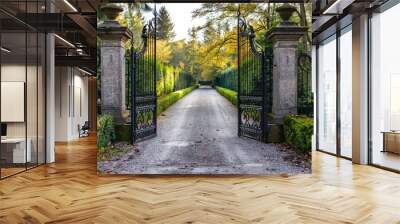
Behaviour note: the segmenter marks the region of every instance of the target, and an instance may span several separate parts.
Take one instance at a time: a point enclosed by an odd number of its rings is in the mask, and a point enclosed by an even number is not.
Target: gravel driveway
[[[194,91],[173,105],[158,118],[158,136],[152,139],[137,144],[137,151],[133,150],[127,155],[116,161],[104,162],[99,162],[99,170],[107,173],[130,174],[284,174],[310,173],[311,163],[291,149],[275,144],[266,144],[250,139],[237,137],[237,108],[211,88],[203,87]]]

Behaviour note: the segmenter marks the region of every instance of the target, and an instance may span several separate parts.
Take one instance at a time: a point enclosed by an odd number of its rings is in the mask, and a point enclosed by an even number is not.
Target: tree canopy
[[[170,15],[165,6],[162,6],[159,11],[157,17],[157,38],[159,39],[168,41],[172,41],[175,36],[174,27],[174,25],[172,21],[171,20]]]
[[[201,77],[204,79],[212,79],[223,71],[229,71],[237,68],[237,24],[239,12],[242,19],[247,23],[252,25],[256,33],[256,38],[261,46],[265,46],[264,36],[266,32],[280,23],[280,18],[276,12],[276,8],[283,4],[275,3],[247,3],[243,4],[231,3],[204,3],[201,7],[192,12],[193,18],[202,18],[206,21],[203,25],[192,28],[199,32],[203,32],[203,40],[199,43],[198,62],[201,67]],[[297,8],[297,12],[291,19],[298,24],[302,26],[309,26],[311,23],[311,4],[299,3],[301,4],[294,4]],[[311,31],[303,38],[301,46],[305,52],[310,49],[311,42]]]
[[[260,45],[265,47],[264,35],[267,31],[276,26],[281,22],[276,9],[283,3],[245,3],[241,4],[233,3],[203,3],[201,6],[192,12],[192,19],[202,19],[204,23],[197,26],[193,26],[188,30],[189,38],[175,41],[174,24],[168,11],[165,6],[160,7],[157,13],[157,61],[167,66],[171,66],[177,72],[190,74],[196,79],[211,80],[218,76],[226,71],[234,71],[237,67],[237,23],[240,10],[240,15],[245,21],[253,26],[256,34],[256,39]],[[133,46],[138,49],[142,45],[141,40],[141,32],[142,28],[146,22],[142,13],[148,12],[152,10],[148,4],[140,3],[133,3],[131,4],[123,4],[125,9],[123,15],[118,19],[122,24],[127,26],[134,32],[133,42]],[[297,11],[290,19],[300,25],[308,27],[311,23],[311,4],[307,3],[296,3]],[[302,38],[300,47],[302,51],[309,51],[311,44],[311,31]],[[131,42],[129,40],[126,48],[130,49]]]

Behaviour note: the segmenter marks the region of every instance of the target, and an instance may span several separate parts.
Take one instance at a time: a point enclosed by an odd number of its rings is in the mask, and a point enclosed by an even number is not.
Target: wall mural
[[[183,3],[177,4],[124,4],[108,3],[100,6],[98,16],[99,55],[98,60],[99,100],[101,109],[98,118],[98,170],[100,174],[296,174],[311,172],[311,139],[313,132],[313,95],[311,91],[311,67],[310,44],[311,5],[304,3],[283,4],[273,3],[254,3],[244,4],[230,3],[208,4]]]

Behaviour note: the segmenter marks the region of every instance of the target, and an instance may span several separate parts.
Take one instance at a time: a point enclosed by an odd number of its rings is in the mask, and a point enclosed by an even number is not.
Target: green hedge
[[[130,137],[131,139],[130,133],[131,135],[130,128],[131,128],[130,124],[115,124],[115,132],[116,140],[119,141],[123,141],[130,142]]]
[[[170,106],[179,100],[192,91],[196,88],[197,88],[197,85],[192,87],[187,88],[177,91],[173,92],[169,94],[158,98],[157,103],[157,115],[158,115],[164,111]]]
[[[284,134],[285,142],[296,148],[304,153],[311,151],[312,137],[313,133],[313,119],[309,117],[303,116],[287,115],[289,116],[285,116],[283,125],[284,129]]]
[[[216,89],[218,93],[219,93],[232,103],[233,105],[237,105],[237,92],[236,92],[232,90],[217,86]]]
[[[99,151],[103,151],[106,147],[110,146],[115,139],[115,134],[113,117],[110,114],[100,115],[97,121],[97,145],[99,149]]]
[[[237,91],[237,87],[238,79],[237,69],[234,69],[230,67],[230,68],[224,70],[216,74],[215,81],[214,81],[216,86],[218,86],[229,89],[235,91]]]

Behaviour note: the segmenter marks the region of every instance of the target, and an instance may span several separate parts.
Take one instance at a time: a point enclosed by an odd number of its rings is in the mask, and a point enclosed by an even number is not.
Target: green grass
[[[217,92],[223,96],[234,105],[237,105],[237,92],[232,90],[217,86],[216,87]]]
[[[313,118],[308,117],[304,116],[292,115],[287,115],[284,119],[284,125],[283,123],[285,142],[306,154],[306,152],[311,152],[311,148],[313,131]]]
[[[157,116],[160,114],[173,104],[188,94],[196,88],[198,87],[196,86],[192,86],[194,87],[190,87],[177,91],[173,92],[164,96],[159,97],[157,101]]]

